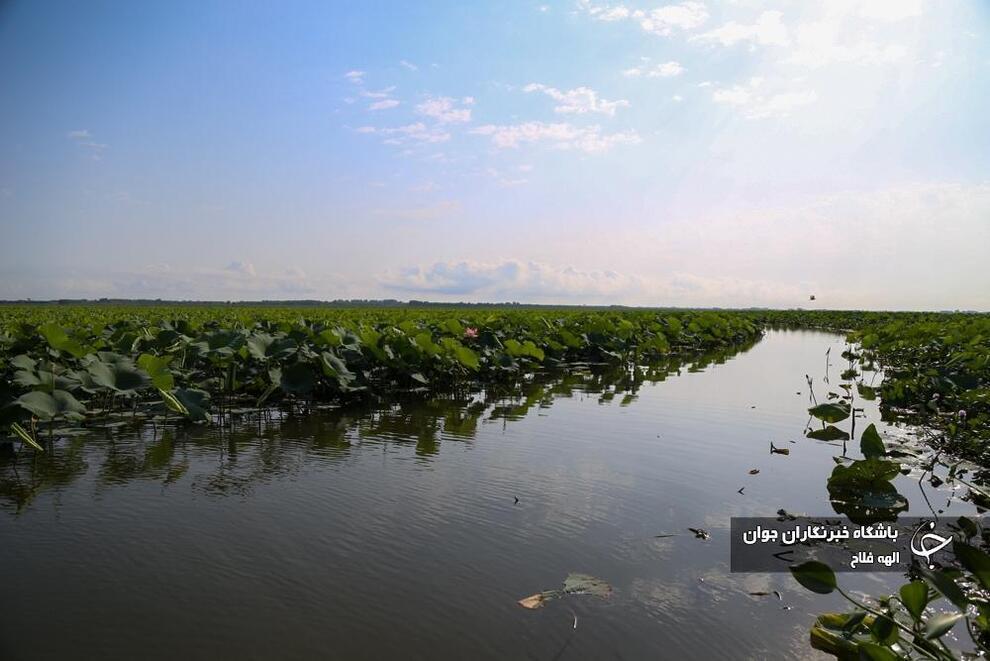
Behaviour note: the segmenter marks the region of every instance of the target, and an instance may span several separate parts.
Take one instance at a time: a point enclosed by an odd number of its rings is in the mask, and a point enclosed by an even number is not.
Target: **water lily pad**
[[[832,425],[829,425],[824,428],[810,431],[805,436],[815,440],[830,441],[840,440],[844,441],[849,440],[850,437],[848,433]]]
[[[847,419],[851,415],[851,410],[848,404],[840,402],[838,403],[825,403],[808,409],[808,412],[814,417],[827,423],[833,424]]]

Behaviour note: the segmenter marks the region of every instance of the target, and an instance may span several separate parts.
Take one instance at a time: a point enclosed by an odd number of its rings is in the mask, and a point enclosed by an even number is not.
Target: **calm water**
[[[112,440],[66,439],[37,465],[0,460],[0,659],[312,659],[466,659],[819,658],[805,641],[814,615],[839,606],[836,600],[803,592],[787,574],[728,574],[729,516],[773,516],[776,510],[834,516],[824,483],[842,447],[803,439],[808,394],[804,374],[815,376],[818,396],[824,395],[825,351],[831,346],[833,383],[841,370],[842,338],[824,333],[774,331],[753,347],[720,363],[684,367],[662,381],[640,383],[635,395],[611,394],[605,379],[586,375],[529,386],[525,397],[508,400],[476,396],[375,409],[333,410],[302,418],[243,423],[223,434],[216,428],[164,434],[124,427],[106,432]],[[530,612],[515,601],[540,590],[556,588],[570,571],[594,574],[615,586],[611,600],[571,596]],[[842,585],[878,592],[899,576],[843,574]],[[904,477],[895,482],[917,514],[928,512],[916,480]],[[710,541],[695,539],[686,529],[701,526],[713,533]],[[969,505],[953,501],[947,512],[970,513]],[[768,453],[770,441],[791,451],[787,456]],[[783,601],[749,592],[781,590]],[[944,508],[948,493],[927,493]],[[880,418],[867,401],[869,422]]]

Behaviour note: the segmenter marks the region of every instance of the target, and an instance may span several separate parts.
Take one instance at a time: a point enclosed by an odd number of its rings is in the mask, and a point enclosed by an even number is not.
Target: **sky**
[[[0,299],[143,298],[218,300],[377,298],[426,300],[684,306],[990,310],[990,3],[980,0],[746,0],[498,2],[63,2],[6,0],[0,9]]]

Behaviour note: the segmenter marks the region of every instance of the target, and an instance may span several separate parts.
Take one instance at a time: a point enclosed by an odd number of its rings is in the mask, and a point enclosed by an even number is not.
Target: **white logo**
[[[929,569],[934,569],[934,565],[931,560],[931,556],[945,547],[952,541],[952,537],[946,537],[930,532],[923,534],[920,539],[920,549],[916,547],[915,541],[918,536],[926,527],[930,530],[934,529],[936,525],[934,521],[923,521],[917,528],[912,536],[910,544],[912,553],[925,559]],[[933,546],[926,546],[926,540],[935,542]]]

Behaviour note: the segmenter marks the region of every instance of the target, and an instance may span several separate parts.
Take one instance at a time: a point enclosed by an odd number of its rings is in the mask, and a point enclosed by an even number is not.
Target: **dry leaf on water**
[[[542,607],[546,600],[543,593],[538,593],[522,599],[518,601],[519,605],[528,609],[534,609]]]

